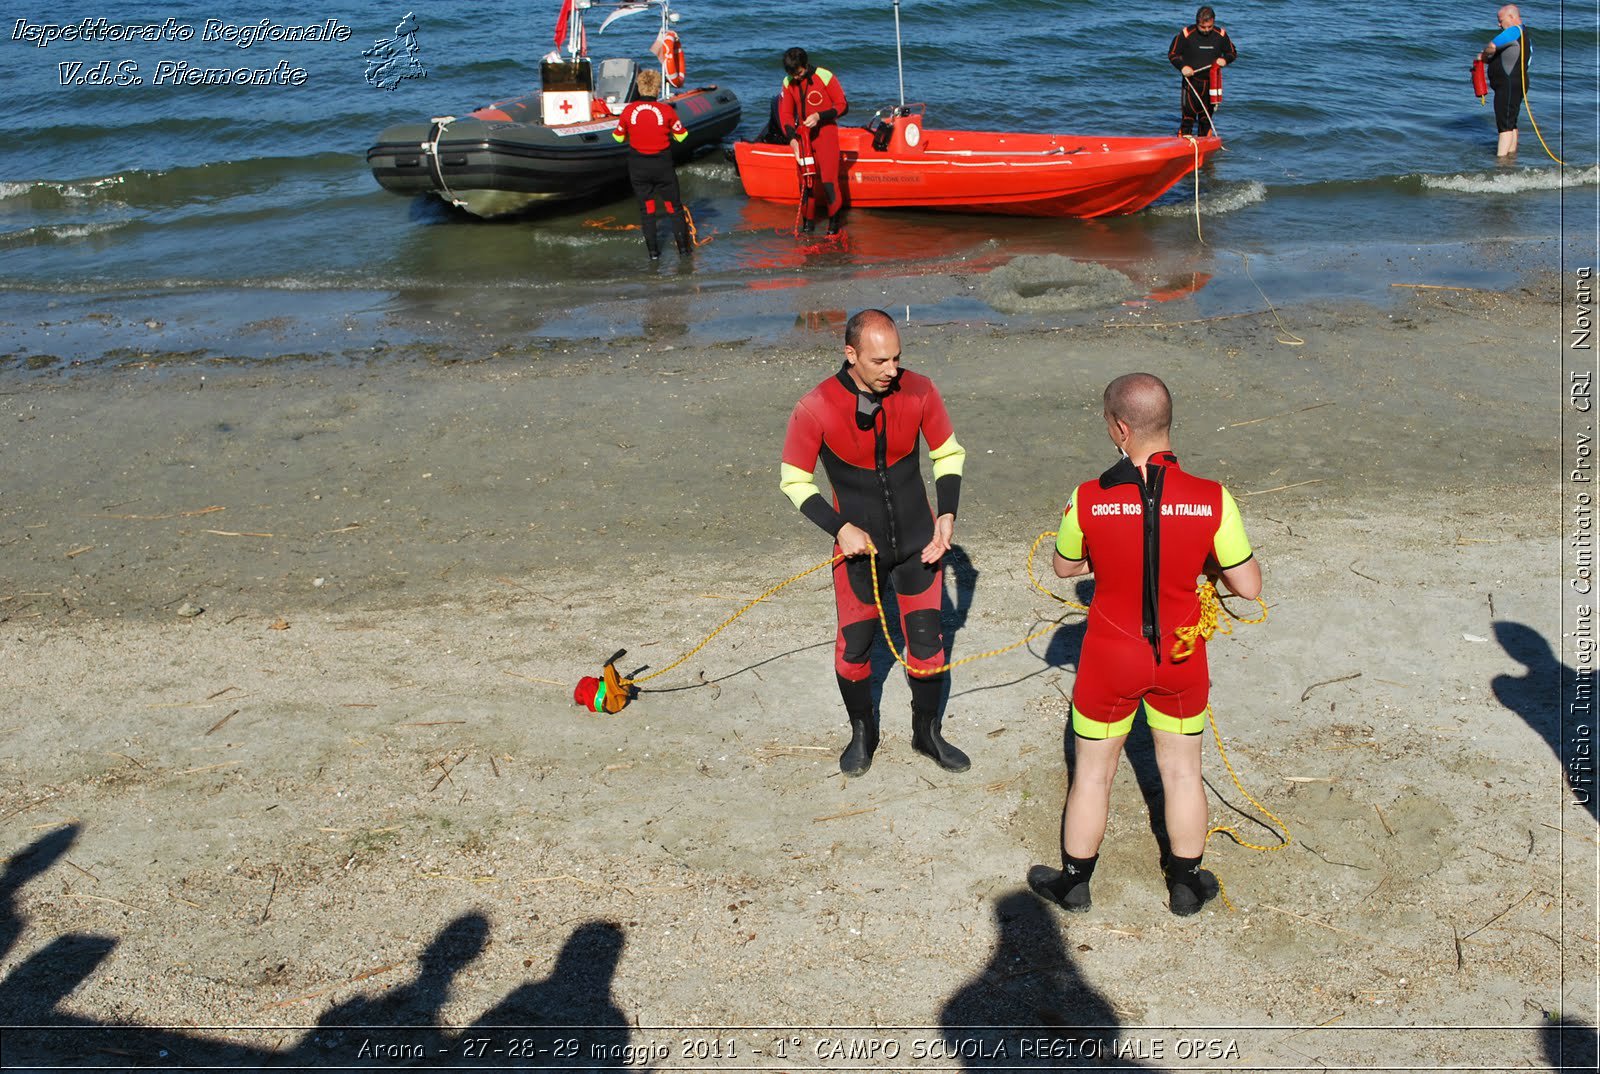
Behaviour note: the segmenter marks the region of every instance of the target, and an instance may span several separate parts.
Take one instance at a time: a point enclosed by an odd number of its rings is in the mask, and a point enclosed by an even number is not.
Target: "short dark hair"
[[[1195,18],[1197,24],[1207,20],[1215,21],[1215,12],[1209,5],[1205,5],[1198,8]]]
[[[861,338],[866,328],[874,324],[886,324],[891,327],[895,326],[894,319],[883,310],[874,308],[861,310],[848,319],[845,329],[845,346],[858,351]]]
[[[800,76],[810,67],[809,58],[805,49],[798,47],[791,47],[783,55],[782,61],[785,72],[792,77]]]
[[[1166,434],[1170,431],[1172,420],[1172,399],[1167,386],[1155,375],[1143,372],[1120,375],[1106,386],[1103,397],[1105,413],[1112,418],[1125,421],[1133,432],[1142,438]]]

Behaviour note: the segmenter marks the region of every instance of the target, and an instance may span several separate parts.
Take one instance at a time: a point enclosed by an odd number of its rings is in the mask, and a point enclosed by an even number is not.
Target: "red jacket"
[[[669,149],[672,141],[683,142],[689,134],[672,106],[652,99],[643,99],[629,103],[622,112],[613,133],[615,141],[629,143],[638,152],[650,155],[658,154]]]
[[[821,117],[816,131],[833,124],[848,111],[847,100],[841,84],[830,70],[814,67],[797,78],[785,77],[779,99],[779,125],[786,136],[793,139],[797,128],[809,114],[818,113]]]

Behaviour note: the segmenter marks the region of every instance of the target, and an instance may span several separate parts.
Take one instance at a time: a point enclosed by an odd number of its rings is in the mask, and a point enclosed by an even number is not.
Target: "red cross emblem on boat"
[[[559,108],[563,113],[567,113],[571,111],[573,106],[570,101],[565,99],[560,102]]]

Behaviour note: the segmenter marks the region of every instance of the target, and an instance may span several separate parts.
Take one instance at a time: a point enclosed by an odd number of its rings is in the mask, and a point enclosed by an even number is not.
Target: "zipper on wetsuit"
[[[878,410],[874,417],[875,455],[875,465],[886,512],[886,535],[890,548],[890,565],[899,564],[898,543],[898,530],[887,466],[887,412],[880,399]]]
[[[1152,648],[1156,663],[1161,664],[1159,616],[1158,612],[1160,532],[1159,513],[1164,474],[1164,468],[1147,462],[1146,473],[1140,481],[1142,508],[1144,567],[1143,590],[1143,631]]]

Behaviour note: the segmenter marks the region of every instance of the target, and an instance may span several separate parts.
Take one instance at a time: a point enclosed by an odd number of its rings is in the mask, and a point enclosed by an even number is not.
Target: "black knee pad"
[[[843,660],[847,663],[855,664],[868,663],[878,624],[874,618],[840,626],[840,633],[844,640]]]
[[[868,556],[845,561],[845,572],[848,583],[852,592],[858,600],[867,605],[873,605],[875,602],[871,560]],[[880,588],[888,588],[886,578],[880,578]]]
[[[938,655],[943,648],[939,609],[923,609],[908,613],[905,617],[906,644],[909,655],[917,659],[928,660]]]

